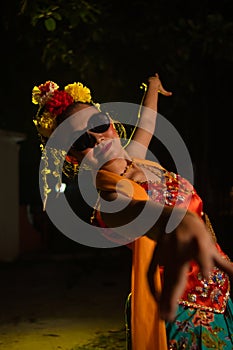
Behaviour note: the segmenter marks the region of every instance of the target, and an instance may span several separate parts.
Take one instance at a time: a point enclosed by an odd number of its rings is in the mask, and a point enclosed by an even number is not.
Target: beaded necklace
[[[119,176],[125,176],[129,169],[132,168],[134,162],[132,161],[134,160],[130,160],[128,164],[128,161],[127,164],[123,172],[119,174],[121,175]]]

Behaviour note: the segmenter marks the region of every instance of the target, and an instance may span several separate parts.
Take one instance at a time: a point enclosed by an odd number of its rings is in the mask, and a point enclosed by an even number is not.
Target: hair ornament
[[[44,147],[42,144],[41,147],[42,152],[41,161],[43,162],[43,166],[41,172],[41,178],[43,185],[43,192],[42,196],[43,206],[43,210],[45,210],[48,197],[48,194],[52,191],[51,186],[48,182],[49,176],[50,175],[54,176],[52,178],[56,179],[56,183],[54,187],[57,193],[57,197],[62,191],[61,190],[63,184],[62,183],[62,176],[63,164],[65,160],[66,156],[66,151],[64,150],[48,147]]]
[[[76,102],[85,103],[91,103],[92,101],[90,89],[85,86],[79,82],[74,82],[73,84],[69,84],[64,87],[64,90],[59,89],[59,86],[55,82],[51,81],[46,81],[45,83],[34,87],[32,91],[32,104],[38,104],[39,106],[37,113],[33,121],[39,133],[42,138],[49,138],[57,125],[57,116],[62,114],[69,106]]]

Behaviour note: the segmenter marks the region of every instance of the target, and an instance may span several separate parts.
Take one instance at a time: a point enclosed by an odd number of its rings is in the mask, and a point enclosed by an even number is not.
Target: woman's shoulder
[[[133,160],[133,162],[139,165],[145,166],[152,167],[165,171],[166,169],[157,162],[151,160],[138,158],[134,157]]]

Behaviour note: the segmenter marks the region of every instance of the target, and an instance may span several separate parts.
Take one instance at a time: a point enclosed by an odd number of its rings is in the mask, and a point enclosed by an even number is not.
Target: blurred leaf
[[[46,19],[44,23],[45,23],[45,26],[48,31],[54,31],[56,28],[56,22],[53,18],[50,18]]]
[[[53,17],[57,20],[61,21],[62,19],[62,17],[59,13],[55,12],[53,13]]]

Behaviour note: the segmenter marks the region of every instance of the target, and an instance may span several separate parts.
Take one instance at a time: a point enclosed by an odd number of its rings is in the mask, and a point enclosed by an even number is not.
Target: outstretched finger
[[[160,82],[160,86],[158,92],[165,96],[171,96],[172,94],[172,92],[170,92],[164,89],[161,83]]]
[[[207,254],[208,250],[208,247],[204,248],[206,247],[203,246],[196,258],[196,260],[200,268],[201,273],[204,278],[208,279],[211,272],[214,267],[214,262],[213,255],[211,254]]]
[[[154,275],[156,271],[159,267],[159,256],[158,245],[157,245],[154,250],[150,263],[147,274],[147,279],[149,286],[150,291],[152,295],[157,302],[159,302],[160,296],[158,292],[155,287],[154,279]]]
[[[161,318],[167,321],[173,321],[175,317],[178,304],[178,300],[182,295],[184,291],[186,285],[187,279],[187,274],[189,270],[189,263],[180,264],[175,266],[171,264],[165,268],[164,272],[163,281],[163,287],[160,302],[160,310]]]
[[[163,90],[159,89],[158,92],[165,96],[171,96],[172,94],[173,93],[165,90]]]

